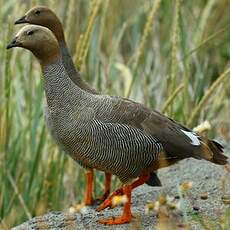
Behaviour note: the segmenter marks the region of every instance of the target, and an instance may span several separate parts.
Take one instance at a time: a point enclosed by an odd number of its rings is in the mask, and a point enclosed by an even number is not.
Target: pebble
[[[226,194],[221,197],[223,198],[221,198],[224,204],[229,205],[230,203],[230,194]]]
[[[197,206],[193,206],[193,210],[195,211],[199,211],[200,208]]]
[[[203,200],[207,200],[208,198],[208,194],[209,193],[205,192],[200,194],[200,198]]]

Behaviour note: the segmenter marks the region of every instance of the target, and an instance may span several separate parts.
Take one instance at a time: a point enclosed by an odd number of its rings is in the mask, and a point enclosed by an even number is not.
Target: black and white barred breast
[[[118,176],[124,182],[131,178],[135,178],[147,167],[152,165],[153,161],[157,159],[159,154],[162,150],[162,145],[153,137],[144,133],[140,130],[126,125],[115,123],[105,123],[95,119],[85,121],[87,120],[76,121],[73,125],[73,123],[66,124],[66,122],[60,121],[55,124],[55,129],[58,134],[58,141],[71,156],[76,160],[81,162],[90,168],[95,168],[103,171],[110,172]]]
[[[163,148],[159,141],[155,138],[142,130],[119,122],[119,117],[115,119],[111,114],[115,102],[108,96],[95,95],[89,94],[80,89],[67,77],[63,77],[66,73],[61,64],[56,62],[56,66],[49,66],[45,73],[46,81],[45,86],[49,111],[49,125],[54,137],[57,141],[66,151],[70,156],[78,162],[90,168],[95,168],[116,175],[124,182],[137,177],[146,167],[150,167],[154,160],[156,160]],[[52,89],[49,88],[52,84]]]

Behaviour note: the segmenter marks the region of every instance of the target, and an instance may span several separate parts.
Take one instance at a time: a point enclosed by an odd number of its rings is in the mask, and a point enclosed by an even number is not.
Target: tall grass
[[[77,65],[81,68],[84,78],[94,87],[105,93],[119,95],[127,95],[131,98],[144,103],[148,106],[163,111],[175,119],[192,127],[206,119],[211,122],[213,129],[211,134],[215,135],[216,127],[224,121],[229,110],[229,91],[230,87],[229,72],[230,42],[229,44],[230,20],[228,14],[230,7],[226,0],[188,1],[131,0],[108,0],[104,1],[94,0],[59,1],[59,5],[54,1],[35,0],[31,2],[20,0],[0,1],[0,110],[0,219],[1,223],[0,228],[8,228],[21,222],[35,215],[43,214],[49,210],[62,210],[68,208],[70,204],[81,201],[84,188],[84,171],[60,150],[49,135],[44,123],[43,108],[44,94],[42,86],[40,67],[29,52],[17,49],[6,53],[5,46],[11,39],[20,26],[13,26],[13,22],[20,17],[32,6],[36,4],[45,4],[51,7],[61,18],[66,29],[67,40]],[[97,173],[96,188],[95,195],[103,191],[103,177],[102,173]]]

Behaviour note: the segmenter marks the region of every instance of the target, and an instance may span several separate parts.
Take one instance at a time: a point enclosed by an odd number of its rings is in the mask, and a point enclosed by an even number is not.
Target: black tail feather
[[[219,143],[217,141],[213,140],[212,139],[212,143],[215,144],[216,147],[223,152],[224,147]]]
[[[228,162],[228,157],[223,154],[223,146],[217,142],[213,140],[210,140],[208,144],[208,145],[211,150],[213,154],[213,157],[212,162],[216,164],[223,165],[227,164]]]
[[[145,183],[150,186],[157,187],[161,187],[162,185],[160,180],[159,177],[158,177],[156,172],[152,172],[151,174],[150,172],[150,176],[149,178]]]

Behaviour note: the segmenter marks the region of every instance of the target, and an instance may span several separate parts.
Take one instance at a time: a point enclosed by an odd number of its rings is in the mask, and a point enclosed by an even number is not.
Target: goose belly
[[[118,176],[123,182],[127,181],[140,175],[144,168],[149,167],[156,158],[157,158],[162,146],[158,143],[156,139],[146,135],[140,131],[131,127],[109,123],[101,123],[93,119],[82,120],[84,119],[75,120],[71,120],[71,116],[67,116],[65,112],[62,117],[60,112],[56,113],[52,112],[51,114],[49,111],[48,121],[52,135],[56,140],[74,160],[84,166],[111,173]]]

